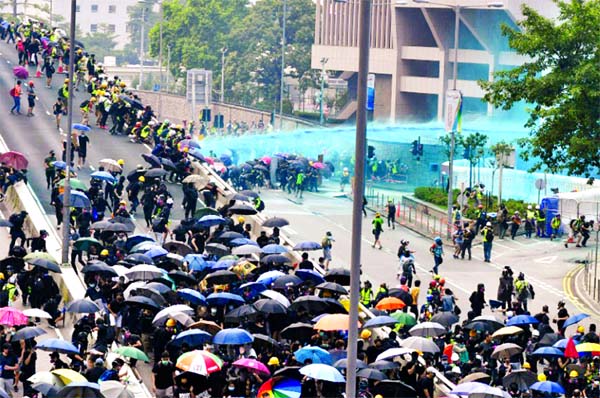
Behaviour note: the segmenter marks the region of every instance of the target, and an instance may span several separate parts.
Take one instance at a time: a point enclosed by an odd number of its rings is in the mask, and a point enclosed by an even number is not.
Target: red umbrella
[[[577,350],[574,342],[572,338],[569,338],[566,345],[564,355],[567,358],[579,358],[579,354]]]
[[[9,151],[0,155],[0,162],[4,163],[9,166],[19,170],[27,169],[28,165],[28,161],[24,155],[18,152],[13,151]]]

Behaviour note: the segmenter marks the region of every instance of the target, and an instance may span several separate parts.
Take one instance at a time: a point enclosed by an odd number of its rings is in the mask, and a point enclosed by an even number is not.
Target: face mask
[[[233,386],[229,386],[228,389],[230,391],[234,391],[235,389],[235,387]]]
[[[169,361],[167,360],[162,360],[161,363],[166,366],[167,365],[169,364]]]

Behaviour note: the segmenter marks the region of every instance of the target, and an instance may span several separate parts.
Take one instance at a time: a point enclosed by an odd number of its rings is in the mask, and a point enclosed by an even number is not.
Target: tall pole
[[[225,67],[224,69],[225,63],[225,54],[229,50],[225,47],[221,49],[222,54],[221,71],[221,78],[220,97],[220,101],[223,105],[224,101],[224,80]]]
[[[166,86],[167,92],[169,92],[170,76],[170,65],[171,51],[171,47],[172,46],[168,45],[167,50],[167,67],[166,82]]]
[[[452,207],[454,202],[453,199],[453,162],[455,147],[455,133],[454,128],[452,128],[449,158],[448,181],[448,194],[447,207],[448,205],[447,214],[447,238],[450,239],[452,234]],[[461,7],[457,5],[454,9],[455,13],[454,42],[454,51],[453,74],[453,90],[457,90],[457,73],[458,59],[459,37],[460,11]]]
[[[358,331],[358,325],[361,255],[362,221],[362,206],[364,195],[365,173],[366,141],[367,115],[366,105],[367,99],[367,83],[369,67],[370,32],[370,16],[371,0],[361,0],[359,12],[359,57],[356,123],[354,182],[352,215],[351,262],[350,306],[349,317],[348,344],[348,362],[346,370],[346,397],[356,397],[356,371]]]
[[[324,124],[324,92],[325,70],[325,64],[327,63],[328,59],[326,58],[322,58],[321,61],[322,69],[322,73],[320,85],[320,125]]]
[[[50,28],[52,28],[53,22],[53,0],[49,0],[49,20]]]
[[[144,54],[144,40],[145,28],[144,30],[145,22],[145,6],[146,6],[145,2],[142,2],[142,14],[141,19],[140,42],[140,62],[139,81],[138,90],[141,90],[143,86],[143,74]]]
[[[159,63],[160,85],[159,93],[158,113],[159,117],[162,117],[162,94],[164,81],[163,66],[163,27],[164,15],[163,4],[162,0],[159,3],[160,10],[159,33]]]
[[[72,135],[73,98],[74,56],[76,20],[76,0],[71,0],[70,31],[69,46],[68,85],[68,100],[67,109],[68,113],[67,120],[66,142],[65,153],[66,167],[65,169],[66,173],[63,198],[63,212],[62,251],[61,261],[63,265],[69,263],[70,222],[70,203],[71,189],[70,178],[72,157],[71,159]]]
[[[281,60],[280,83],[280,93],[279,114],[280,118],[279,123],[280,130],[284,129],[283,128],[283,106],[284,84],[285,56],[286,38],[286,30],[287,8],[287,0],[283,0],[282,30],[282,37]]]

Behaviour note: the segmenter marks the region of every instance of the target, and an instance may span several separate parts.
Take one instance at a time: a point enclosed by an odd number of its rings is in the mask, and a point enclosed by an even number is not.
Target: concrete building
[[[481,100],[483,93],[476,81],[492,79],[493,72],[523,63],[523,58],[510,51],[506,38],[501,35],[501,24],[515,27],[518,20],[522,19],[521,6],[524,2],[546,16],[555,17],[558,11],[553,2],[546,0],[509,0],[489,2],[485,0],[447,0],[435,5],[436,0],[420,3],[409,0],[372,0],[371,29],[370,73],[375,74],[375,104],[374,117],[379,120],[430,120],[443,118],[444,94],[452,86],[454,50],[455,10],[460,7],[457,86],[464,96],[464,113],[490,114],[493,110]],[[311,63],[313,68],[321,70],[323,59],[327,59],[326,68],[330,70],[341,71],[341,77],[349,81],[349,98],[356,98],[356,74],[358,67],[358,33],[359,0],[316,0],[315,36]],[[353,116],[357,106],[356,100],[350,102],[338,115],[339,119]]]

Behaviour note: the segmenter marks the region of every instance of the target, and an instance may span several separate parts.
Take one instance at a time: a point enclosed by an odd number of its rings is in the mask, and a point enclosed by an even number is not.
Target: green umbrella
[[[400,325],[407,326],[412,326],[416,325],[417,321],[416,321],[415,317],[408,313],[401,311],[395,311],[394,313],[390,314],[391,317],[397,320]]]
[[[199,219],[200,218],[207,215],[215,215],[219,216],[220,214],[217,210],[207,207],[199,209],[194,213],[194,217]]]
[[[70,184],[72,188],[78,190],[82,191],[86,191],[87,189],[87,185],[86,187],[85,183],[78,179],[70,179]],[[59,181],[58,186],[63,187],[65,183],[65,179],[63,179]]]
[[[32,252],[34,253],[27,254],[23,259],[24,261],[29,262],[36,259],[40,258],[46,260],[56,263],[56,261],[53,256],[46,252]]]
[[[117,348],[114,352],[124,357],[126,357],[144,361],[149,363],[149,357],[142,351],[141,350],[134,347],[128,346],[124,346]]]
[[[79,239],[74,243],[74,247],[81,251],[89,251],[90,247],[95,246],[98,248],[102,248],[103,246],[101,242],[93,238],[89,237],[84,237],[86,238],[81,238]]]

